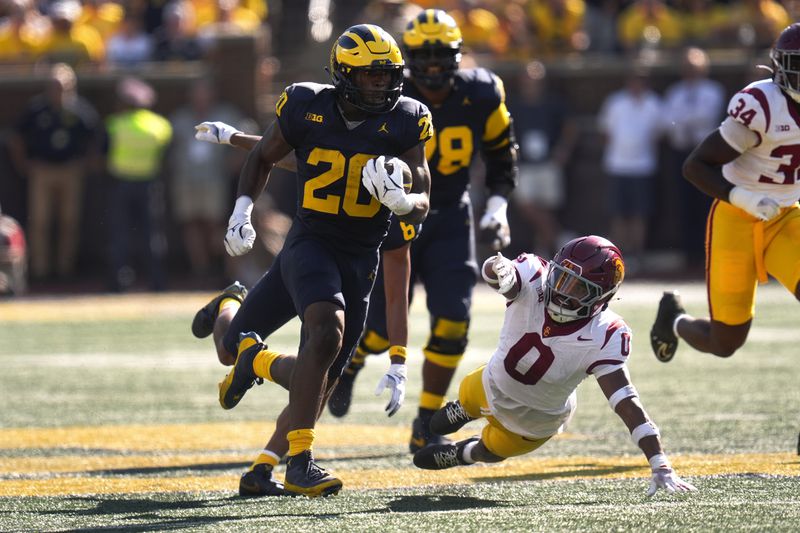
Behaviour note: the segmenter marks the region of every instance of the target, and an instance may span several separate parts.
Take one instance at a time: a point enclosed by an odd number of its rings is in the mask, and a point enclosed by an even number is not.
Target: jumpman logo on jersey
[[[467,106],[467,105],[471,105],[471,101],[468,96],[465,96],[462,102],[462,105]]]
[[[389,133],[386,122],[385,122],[379,127],[378,132]]]

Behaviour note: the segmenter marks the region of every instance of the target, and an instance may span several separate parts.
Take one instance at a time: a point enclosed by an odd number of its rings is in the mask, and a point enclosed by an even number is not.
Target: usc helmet
[[[800,23],[794,23],[783,30],[776,40],[770,53],[773,66],[773,80],[782,90],[796,102],[800,103]]]
[[[557,322],[568,322],[593,316],[600,312],[617,291],[623,280],[625,268],[621,252],[613,243],[602,237],[591,235],[574,239],[565,244],[552,259],[545,285],[545,304],[550,317]]]
[[[415,81],[419,82],[426,87],[434,90],[442,88],[452,80],[461,60],[461,46],[463,41],[460,29],[453,18],[444,11],[437,9],[426,9],[409,22],[403,34],[403,49],[407,59],[411,75]]]
[[[329,67],[332,83],[341,98],[362,110],[371,113],[384,113],[393,109],[400,96],[402,88],[404,62],[399,48],[394,38],[377,25],[361,24],[349,28],[337,39],[331,50]],[[390,77],[388,88],[383,89],[359,87],[355,80],[357,72],[374,72],[387,71]]]

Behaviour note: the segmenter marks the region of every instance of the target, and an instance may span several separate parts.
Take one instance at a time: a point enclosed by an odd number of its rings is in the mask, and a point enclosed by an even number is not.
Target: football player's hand
[[[514,285],[516,281],[516,271],[511,260],[503,256],[502,253],[498,252],[492,265],[492,270],[497,277],[498,285],[497,289],[498,293],[503,294],[507,293]]]
[[[241,196],[237,199],[234,211],[229,219],[228,226],[224,240],[224,245],[227,252],[230,256],[239,256],[248,252],[253,246],[255,240],[256,234],[255,230],[251,222],[251,216],[253,204],[251,199],[246,196]]]
[[[663,466],[653,470],[650,485],[646,495],[651,498],[660,488],[670,494],[677,492],[688,492],[698,490],[691,484],[681,479],[674,471],[671,467]]]
[[[413,204],[406,194],[403,184],[402,164],[393,164],[393,171],[390,175],[385,169],[386,161],[385,155],[367,161],[362,171],[362,183],[368,192],[394,213],[398,215],[408,214],[413,208]]]
[[[232,126],[223,122],[217,121],[212,122],[203,122],[195,126],[196,133],[194,137],[198,140],[218,144],[230,144],[230,140],[233,135],[241,132]]]
[[[762,194],[747,190],[736,185],[729,193],[729,200],[731,204],[747,212],[753,216],[763,221],[768,221],[778,215],[781,209],[779,204],[774,200]]]
[[[487,201],[485,213],[479,222],[480,238],[481,241],[490,244],[493,250],[498,251],[507,247],[510,243],[510,230],[507,218],[507,200],[501,196],[496,195],[490,197]]]
[[[381,378],[375,391],[375,395],[378,396],[388,387],[391,392],[391,396],[385,410],[390,417],[396,413],[402,405],[405,398],[406,376],[406,364],[391,364],[388,372]]]

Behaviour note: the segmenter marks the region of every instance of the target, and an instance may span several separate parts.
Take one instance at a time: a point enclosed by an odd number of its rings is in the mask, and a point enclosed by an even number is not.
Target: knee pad
[[[438,317],[433,320],[432,331],[427,344],[423,350],[426,359],[432,363],[445,368],[456,368],[462,358],[467,345],[467,334],[469,321],[455,321]]]
[[[385,338],[373,330],[367,329],[359,341],[358,347],[360,351],[364,352],[366,354],[379,354],[388,350],[390,346],[389,340]]]

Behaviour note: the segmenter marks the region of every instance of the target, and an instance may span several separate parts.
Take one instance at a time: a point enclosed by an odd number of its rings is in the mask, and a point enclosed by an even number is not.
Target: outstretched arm
[[[237,197],[233,212],[229,219],[228,226],[224,241],[225,248],[229,255],[238,256],[247,253],[253,246],[256,234],[251,222],[251,216],[253,205],[253,199],[258,197],[263,191],[268,179],[269,173],[274,165],[291,151],[292,147],[285,141],[276,120],[270,126],[262,137],[250,151],[240,174],[237,189]]]
[[[608,400],[610,406],[622,420],[630,432],[632,440],[637,444],[645,455],[651,467],[652,477],[647,495],[651,496],[660,488],[670,493],[696,490],[694,486],[682,480],[674,471],[662,447],[659,429],[649,418],[638,398],[638,393],[630,381],[627,369],[623,368],[597,378],[598,383]]]
[[[389,370],[381,379],[376,390],[376,395],[380,395],[385,388],[390,388],[391,396],[385,410],[389,416],[394,415],[404,403],[407,371],[406,366],[406,348],[408,336],[408,296],[410,273],[410,245],[407,244],[399,248],[383,251],[381,257],[384,279],[384,288],[386,300],[386,318],[387,334],[390,346],[389,351],[391,364]]]
[[[498,251],[497,254],[488,258],[483,264],[481,268],[481,273],[483,278],[487,283],[491,287],[499,293],[504,295],[508,300],[514,300],[519,294],[521,287],[521,282],[512,261],[505,257]]]

